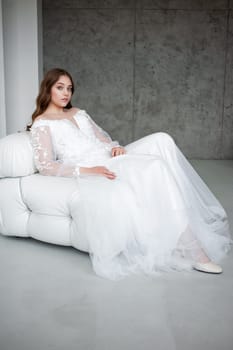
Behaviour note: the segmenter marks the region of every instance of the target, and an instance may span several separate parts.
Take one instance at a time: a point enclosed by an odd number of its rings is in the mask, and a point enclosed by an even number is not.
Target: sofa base
[[[76,223],[79,217],[73,217],[71,213],[76,213],[75,209],[75,201],[78,197],[78,180],[71,178],[45,176],[38,174],[34,174],[29,176],[14,178],[4,178],[0,179],[0,232],[4,235],[22,237],[31,237],[49,243],[61,245],[72,246],[83,251],[88,252],[88,241],[76,230]]]

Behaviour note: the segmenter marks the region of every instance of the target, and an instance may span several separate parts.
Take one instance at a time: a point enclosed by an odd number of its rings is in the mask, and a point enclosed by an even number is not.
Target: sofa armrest
[[[30,140],[30,133],[26,131],[22,132],[9,135],[0,139],[0,178],[9,177],[18,177],[30,175],[36,172],[33,156],[33,151]]]

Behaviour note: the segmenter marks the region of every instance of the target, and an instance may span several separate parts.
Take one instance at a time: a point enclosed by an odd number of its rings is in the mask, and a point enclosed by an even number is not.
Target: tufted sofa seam
[[[26,225],[27,231],[28,233],[29,222],[31,215],[32,211],[28,206],[26,202],[25,198],[23,194],[22,187],[22,177],[19,177],[19,190],[21,198],[22,201],[28,211],[28,216]]]
[[[51,214],[41,213],[33,211],[30,212],[33,214],[34,214],[42,216],[55,217],[59,217],[66,218],[72,220],[73,220],[72,216],[68,215],[59,215]]]
[[[70,213],[67,217],[67,215],[60,215],[52,214],[42,213],[35,211],[34,211],[27,205],[26,200],[23,194],[22,185],[22,179],[23,177],[18,178],[21,180],[19,180],[20,186],[19,184],[20,189],[20,193],[21,195],[22,201],[30,213],[31,214],[35,214],[39,215],[56,217],[61,217],[73,219]],[[69,207],[69,213],[70,211],[70,209]],[[26,177],[25,175],[24,178]]]
[[[21,197],[23,203],[28,210],[29,212],[33,212],[32,211],[28,206],[26,202],[25,198],[23,194],[22,187],[22,177],[19,177],[19,190]]]

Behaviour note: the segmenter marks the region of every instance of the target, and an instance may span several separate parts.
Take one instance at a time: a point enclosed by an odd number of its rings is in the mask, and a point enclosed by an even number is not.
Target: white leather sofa
[[[13,236],[32,237],[39,240],[61,245],[70,245],[80,250],[88,252],[88,244],[86,239],[80,235],[76,229],[76,225],[78,218],[75,208],[75,204],[78,199],[79,194],[78,189],[78,181],[74,178],[69,178],[49,176],[44,176],[37,173],[34,164],[29,132],[19,132],[21,133],[12,134],[0,139],[0,233],[4,235]]]

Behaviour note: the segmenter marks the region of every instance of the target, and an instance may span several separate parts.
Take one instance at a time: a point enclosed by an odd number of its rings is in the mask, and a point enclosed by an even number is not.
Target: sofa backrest
[[[30,175],[36,172],[35,164],[34,163],[32,146],[30,140],[30,132],[26,131],[14,133],[0,139],[0,178],[7,177],[18,177]]]

